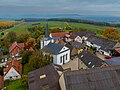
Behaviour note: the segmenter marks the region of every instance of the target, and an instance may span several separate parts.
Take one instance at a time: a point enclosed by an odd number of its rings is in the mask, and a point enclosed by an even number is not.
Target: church
[[[62,40],[59,38],[51,38],[49,34],[48,28],[48,24],[46,24],[46,26],[45,37],[41,39],[40,43],[41,41],[41,48],[44,53],[45,51],[45,54],[49,54],[53,56],[53,63],[58,65],[62,65],[70,61],[70,49],[64,45],[58,44],[53,42],[56,40]]]

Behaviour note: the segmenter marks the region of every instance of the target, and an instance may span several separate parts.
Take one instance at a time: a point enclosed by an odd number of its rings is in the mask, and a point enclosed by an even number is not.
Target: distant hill
[[[46,21],[59,21],[64,22],[77,23],[89,24],[98,26],[102,26],[115,27],[120,27],[120,23],[114,23],[104,22],[100,22],[89,20],[76,19],[68,18],[55,18],[47,19],[33,18],[24,18],[22,19],[17,19],[20,20],[24,20],[26,22],[33,22]]]
[[[103,22],[116,23],[116,22],[119,23],[120,21],[120,17],[114,16],[105,16],[91,15],[85,15],[71,14],[63,14],[49,15],[39,15],[33,14],[31,15],[25,15],[13,16],[9,16],[10,19],[15,19],[28,18],[40,18],[45,19],[58,18],[66,18],[79,19],[86,20],[90,20],[98,22]],[[6,17],[7,19],[7,16]]]

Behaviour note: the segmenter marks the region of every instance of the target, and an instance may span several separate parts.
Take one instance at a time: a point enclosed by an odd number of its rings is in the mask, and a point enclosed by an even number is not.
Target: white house
[[[13,80],[20,79],[22,74],[22,66],[20,62],[16,60],[12,60],[12,61],[6,64],[6,68],[4,68],[4,80]]]
[[[43,52],[51,54],[53,57],[53,63],[55,64],[62,65],[70,61],[70,49],[63,45],[54,43],[49,43],[47,46],[43,47],[42,51],[43,49]]]
[[[66,42],[75,41],[81,43],[82,43],[82,38],[80,36],[73,34],[66,34],[65,36],[65,40]]]

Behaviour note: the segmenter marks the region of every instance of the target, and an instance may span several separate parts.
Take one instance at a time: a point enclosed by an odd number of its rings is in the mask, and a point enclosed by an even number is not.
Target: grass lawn
[[[21,84],[21,80],[17,80],[13,81],[8,82],[10,83],[5,82],[5,84],[6,90],[28,90],[28,86],[27,85],[23,85]]]
[[[29,68],[27,64],[26,63],[23,67],[23,75],[28,75],[28,70]]]

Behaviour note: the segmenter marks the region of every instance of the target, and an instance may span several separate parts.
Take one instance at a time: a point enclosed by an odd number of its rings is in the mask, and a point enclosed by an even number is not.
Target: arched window
[[[60,63],[62,63],[62,55],[60,58]]]

